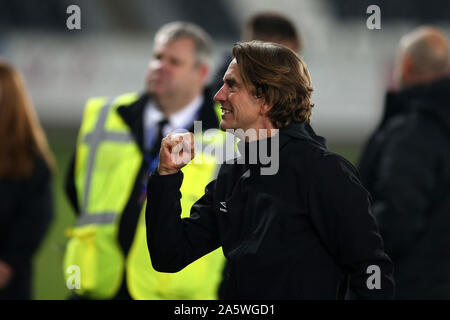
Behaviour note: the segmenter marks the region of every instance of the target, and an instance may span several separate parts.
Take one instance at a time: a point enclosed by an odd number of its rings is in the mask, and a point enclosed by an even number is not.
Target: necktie
[[[151,159],[155,159],[159,154],[160,149],[161,145],[161,140],[164,138],[163,131],[164,126],[168,123],[168,120],[166,119],[162,119],[164,120],[159,121],[157,125],[157,133],[156,133],[154,142],[150,152]]]
[[[160,149],[164,126],[168,123],[168,120],[164,119],[157,123],[156,128],[152,128],[147,128],[146,132],[148,144],[150,144],[151,148],[150,152],[144,154],[145,160],[148,166],[146,173],[143,177],[141,187],[141,191],[139,199],[139,203],[142,204],[146,197],[146,189],[148,178],[149,173],[156,168]],[[154,134],[155,130],[156,129],[156,134]]]

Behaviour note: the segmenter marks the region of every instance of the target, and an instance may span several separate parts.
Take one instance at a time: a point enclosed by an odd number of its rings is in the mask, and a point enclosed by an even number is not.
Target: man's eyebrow
[[[237,82],[235,78],[231,77],[224,77],[223,80],[223,82],[227,84],[229,86],[238,84],[237,83]]]

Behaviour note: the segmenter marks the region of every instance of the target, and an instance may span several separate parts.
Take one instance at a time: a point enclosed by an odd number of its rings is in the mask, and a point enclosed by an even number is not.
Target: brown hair
[[[46,138],[27,94],[25,83],[20,73],[11,66],[0,60],[0,178],[15,179],[19,179],[28,177],[32,175],[34,161],[36,156],[42,156],[50,170],[53,171],[54,167],[54,159],[47,142]]]
[[[276,128],[281,128],[286,126],[292,122],[309,122],[311,116],[313,104],[311,100],[311,94],[313,90],[309,73],[305,64],[301,58],[292,50],[284,46],[273,43],[265,43],[258,41],[252,41],[250,42],[239,42],[233,48],[232,53],[237,62],[240,74],[246,87],[254,92],[257,97],[261,97],[265,99],[266,103],[273,106],[268,112],[268,116]]]
[[[293,43],[297,51],[301,51],[302,47],[302,41],[294,23],[285,16],[279,13],[273,12],[261,12],[250,17],[246,22],[243,28],[242,39],[246,41],[258,40],[266,42],[271,42],[280,43],[284,41],[289,41]]]

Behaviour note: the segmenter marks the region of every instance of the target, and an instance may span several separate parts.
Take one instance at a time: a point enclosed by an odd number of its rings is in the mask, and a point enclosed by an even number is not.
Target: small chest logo
[[[227,209],[226,202],[220,202],[220,211],[225,212],[227,212]]]

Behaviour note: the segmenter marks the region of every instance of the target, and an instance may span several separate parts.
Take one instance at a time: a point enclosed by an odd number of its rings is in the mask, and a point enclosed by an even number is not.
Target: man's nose
[[[226,100],[226,98],[225,85],[223,85],[215,95],[214,97],[214,101],[216,102],[220,102]]]
[[[152,61],[150,65],[151,69],[155,70],[159,70],[166,69],[167,65],[167,62],[163,59],[156,59]]]

